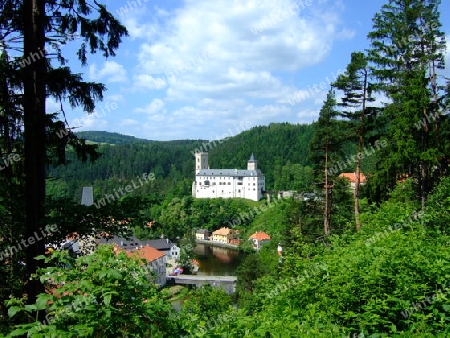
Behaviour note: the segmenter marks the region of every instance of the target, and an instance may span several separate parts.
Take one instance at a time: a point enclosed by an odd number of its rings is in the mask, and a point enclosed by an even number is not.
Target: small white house
[[[196,239],[199,240],[208,240],[209,238],[209,231],[205,229],[198,229],[196,232]]]

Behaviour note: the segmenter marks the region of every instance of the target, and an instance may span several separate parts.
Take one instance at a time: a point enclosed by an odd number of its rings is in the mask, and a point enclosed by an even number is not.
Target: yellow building
[[[234,238],[235,234],[235,233],[232,229],[224,227],[223,227],[219,229],[213,232],[212,231],[211,241],[213,241],[221,243],[229,243],[229,240]]]

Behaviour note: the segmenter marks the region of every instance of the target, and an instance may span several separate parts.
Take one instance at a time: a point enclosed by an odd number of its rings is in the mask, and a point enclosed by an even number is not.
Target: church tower
[[[209,168],[208,161],[208,153],[206,152],[199,152],[195,153],[195,167],[196,173],[203,169],[207,169]]]
[[[255,160],[253,153],[252,153],[247,165],[247,170],[257,170],[257,160]]]

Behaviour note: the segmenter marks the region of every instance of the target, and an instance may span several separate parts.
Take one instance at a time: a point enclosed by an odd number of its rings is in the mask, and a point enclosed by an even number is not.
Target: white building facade
[[[198,198],[243,198],[258,201],[262,198],[265,190],[265,177],[261,170],[257,168],[257,162],[252,153],[247,165],[247,170],[229,169],[209,169],[208,160],[208,153],[202,152],[195,154],[196,179],[192,187],[192,196]]]
[[[155,275],[151,278],[155,284],[160,285],[158,286],[163,287],[166,283],[166,264],[167,260],[166,255],[163,254],[163,256],[159,257],[148,263],[148,265]]]

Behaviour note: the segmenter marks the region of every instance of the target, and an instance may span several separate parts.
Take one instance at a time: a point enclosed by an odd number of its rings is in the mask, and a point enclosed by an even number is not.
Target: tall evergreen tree
[[[84,66],[87,61],[87,53],[100,51],[106,57],[114,54],[123,36],[127,33],[125,28],[106,10],[105,6],[95,1],[77,0],[62,0],[58,1],[38,0],[21,1],[15,0],[1,0],[0,5],[4,9],[0,23],[0,38],[3,42],[3,52],[10,51],[11,78],[20,79],[15,87],[9,86],[10,90],[24,89],[21,98],[24,139],[26,222],[25,238],[34,237],[45,225],[45,172],[48,154],[53,152],[63,157],[66,144],[71,144],[84,159],[89,152],[93,156],[92,148],[80,141],[70,132],[63,138],[55,137],[55,130],[67,127],[63,121],[58,121],[55,115],[46,114],[45,100],[51,96],[62,104],[67,101],[71,107],[81,106],[86,112],[93,112],[95,105],[95,100],[100,99],[105,88],[102,84],[84,82],[80,75],[72,74],[69,68],[64,66],[66,60],[62,54],[61,46],[67,43],[74,35],[78,35],[82,43],[78,51],[78,58]],[[26,266],[29,277],[34,274],[38,266],[34,257],[45,253],[44,241],[36,241],[26,248]],[[34,280],[27,283],[27,292],[30,303],[34,301],[38,293],[43,290],[39,282]],[[54,48],[54,53],[46,52],[51,44]],[[13,110],[7,109],[4,114],[11,116]]]
[[[331,226],[330,222],[331,214],[331,190],[333,186],[329,176],[330,157],[332,152],[337,150],[340,145],[339,134],[337,131],[337,123],[336,118],[339,112],[335,109],[336,105],[336,101],[334,91],[330,90],[325,101],[323,106],[320,111],[318,120],[315,124],[314,134],[310,144],[311,157],[315,162],[317,166],[323,173],[318,175],[323,185],[324,193],[323,228],[325,235],[329,235],[331,231]]]
[[[350,139],[357,139],[358,149],[358,155],[356,159],[356,165],[355,172],[356,180],[354,192],[354,206],[355,222],[357,230],[361,227],[359,201],[360,179],[362,159],[359,155],[362,154],[365,140],[365,135],[367,127],[367,115],[374,114],[375,110],[367,104],[375,100],[372,96],[372,89],[369,80],[370,72],[368,62],[364,53],[358,52],[351,53],[351,60],[344,74],[341,74],[333,84],[336,88],[343,91],[344,95],[341,102],[337,104],[345,108],[341,115],[350,120],[352,127],[350,130]]]
[[[390,0],[373,19],[373,30],[368,36],[371,41],[371,47],[368,52],[369,59],[374,65],[373,73],[378,81],[378,88],[386,93],[393,102],[386,108],[385,113],[391,122],[388,133],[391,142],[389,155],[385,159],[385,169],[396,173],[392,179],[392,186],[404,173],[415,178],[419,181],[422,203],[424,207],[426,196],[434,182],[442,172],[442,167],[447,161],[448,155],[442,145],[440,125],[443,94],[437,70],[444,68],[445,36],[441,29],[439,6],[440,0]]]

